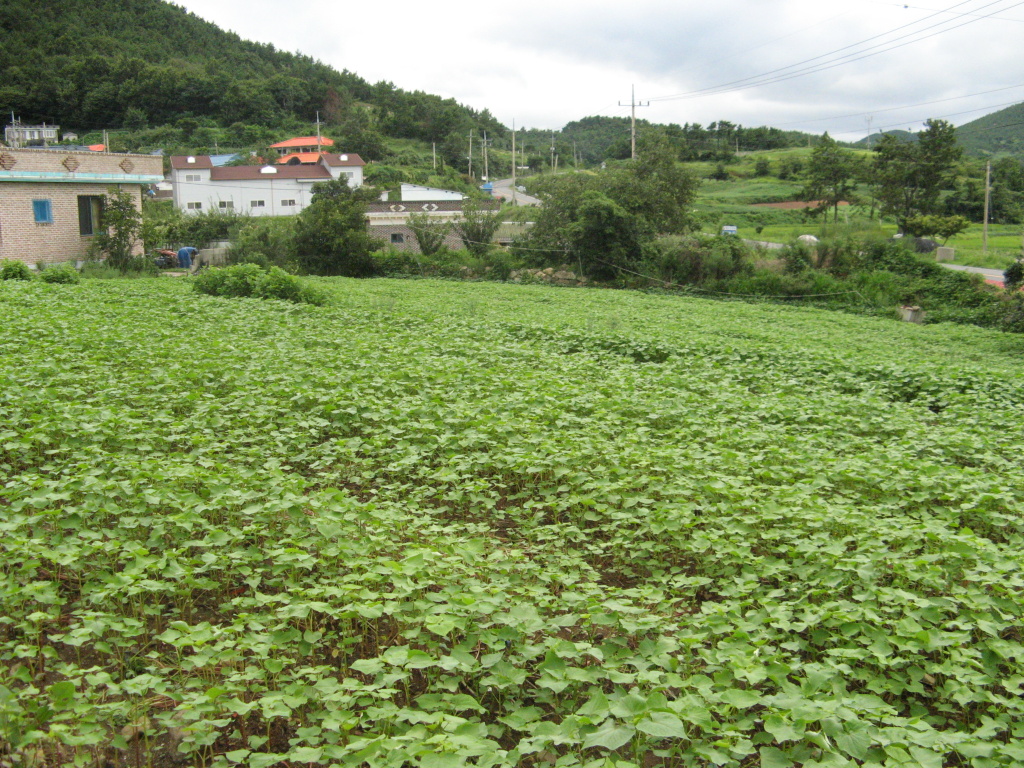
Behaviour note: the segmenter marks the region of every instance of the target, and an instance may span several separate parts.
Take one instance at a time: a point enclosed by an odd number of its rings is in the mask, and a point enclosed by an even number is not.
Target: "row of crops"
[[[1024,765],[1024,466],[1024,338],[964,327],[918,326],[799,308],[722,303],[622,292],[472,283],[324,280],[332,302],[323,307],[194,295],[183,280],[0,284],[0,763],[29,766],[534,766],[990,767]]]

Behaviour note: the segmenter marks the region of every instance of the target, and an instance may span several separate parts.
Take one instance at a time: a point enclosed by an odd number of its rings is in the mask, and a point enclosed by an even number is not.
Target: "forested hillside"
[[[248,42],[174,5],[156,0],[6,0],[0,6],[0,28],[4,39],[0,51],[0,108],[29,122],[47,121],[78,130],[170,124],[184,117],[212,119],[224,127],[233,124],[277,125],[296,118],[309,123],[317,110],[328,123],[357,122],[391,136],[439,141],[453,132],[476,127],[500,134],[504,129],[486,112],[478,113],[451,100],[419,92],[406,92],[386,82],[372,85],[354,73],[336,70],[307,56],[278,51],[273,45]]]
[[[961,143],[969,153],[982,155],[1005,154],[1024,156],[1024,102],[1016,105],[991,113],[958,128],[957,133]]]

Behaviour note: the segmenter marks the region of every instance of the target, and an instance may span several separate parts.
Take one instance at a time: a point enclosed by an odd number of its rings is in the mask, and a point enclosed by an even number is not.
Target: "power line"
[[[875,2],[876,5],[881,5],[900,8],[927,11],[936,11],[936,9],[909,5],[901,3],[884,2],[880,0],[867,0]],[[1018,23],[1024,23],[1024,19],[994,16],[994,20],[1008,21]],[[972,14],[963,14],[967,16]]]
[[[685,93],[653,98],[652,101],[663,101],[723,94],[772,84],[824,71],[906,46],[972,24],[1001,12],[1024,4],[1020,2],[994,11],[987,15],[975,17],[950,27],[922,36],[924,32],[950,24],[948,20],[915,31],[889,41],[841,56],[838,60],[803,68],[794,72],[786,72],[796,67],[833,56],[845,50],[859,47],[873,40],[886,37],[905,28],[919,24],[943,13],[947,13],[973,0],[964,0],[944,11],[931,15],[926,18],[815,57],[757,75]],[[987,8],[1005,0],[994,0],[976,10]],[[907,40],[896,45],[891,44],[900,40]],[[956,14],[962,18],[968,14]]]
[[[1024,88],[1024,83],[960,96],[889,108],[873,109],[867,112],[856,113],[782,123],[776,123],[775,127],[781,127],[833,120],[849,119],[857,117],[871,116],[879,113],[897,111],[953,101],[1019,88]]]

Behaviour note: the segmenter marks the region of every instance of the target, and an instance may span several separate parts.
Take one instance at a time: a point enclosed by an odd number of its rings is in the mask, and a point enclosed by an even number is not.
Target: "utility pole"
[[[470,177],[473,178],[472,164],[473,158],[473,129],[470,129],[469,134],[469,165],[468,172]]]
[[[987,254],[988,246],[988,236],[991,190],[991,161],[987,161],[986,170],[985,199],[984,208],[983,254]]]
[[[872,149],[872,132],[873,116],[868,116],[866,120],[868,128],[867,139],[867,147],[869,151]]]
[[[651,102],[643,103],[637,103],[635,96],[635,86],[631,87],[631,101],[629,105],[631,108],[631,158],[636,161],[636,107],[649,107]],[[620,102],[619,102],[619,106],[628,106]]]
[[[483,150],[484,172],[484,180],[488,182],[490,181],[489,177],[488,152],[488,141],[486,132],[484,132],[482,142]]]
[[[573,160],[574,166],[578,171],[578,166],[579,164],[577,154],[577,149],[576,142],[574,139],[573,144]]]
[[[512,149],[511,156],[512,160],[511,165],[512,193],[513,203],[516,204],[516,172],[517,168],[516,139],[516,130],[515,121],[513,118],[512,131]]]
[[[555,135],[553,130],[551,135],[551,139],[550,156],[551,154],[550,166],[553,173],[555,169]]]
[[[437,159],[436,146],[436,142],[432,142],[432,152],[433,170],[436,171],[437,167]]]
[[[317,152],[320,153],[321,151],[322,140],[321,133],[321,124],[319,116],[319,112],[317,110],[316,115],[317,141]]]

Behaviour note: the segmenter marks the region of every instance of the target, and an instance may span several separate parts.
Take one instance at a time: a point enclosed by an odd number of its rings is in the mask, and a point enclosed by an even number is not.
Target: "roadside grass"
[[[955,263],[964,265],[1004,270],[1017,258],[1024,254],[1024,228],[1020,225],[989,225],[988,254],[983,251],[983,227],[979,224],[973,224],[968,231],[950,239],[947,245],[956,249]]]

